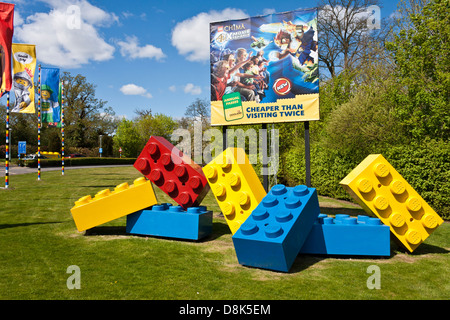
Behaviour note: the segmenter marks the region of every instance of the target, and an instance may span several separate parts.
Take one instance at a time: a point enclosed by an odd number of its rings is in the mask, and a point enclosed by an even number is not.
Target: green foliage
[[[134,164],[137,158],[111,158],[101,157],[103,158],[95,157],[81,157],[79,158],[68,158],[64,160],[65,167],[76,166],[102,165],[113,165]],[[61,159],[41,159],[41,167],[59,167],[63,164]],[[18,160],[19,165],[34,168],[38,166],[38,160]]]
[[[107,102],[97,98],[95,93],[96,85],[88,81],[87,78],[80,74],[73,76],[68,72],[64,72],[60,79],[65,82],[65,143],[68,148],[70,146],[91,148],[99,146],[99,135],[112,135],[117,126],[117,120],[114,116],[114,111],[109,107],[107,107]]]
[[[409,14],[410,27],[399,31],[391,42],[387,43],[387,48],[392,54],[395,60],[396,66],[394,70],[398,83],[402,89],[396,92],[396,112],[400,120],[407,130],[412,138],[419,140],[426,136],[448,140],[450,136],[450,114],[449,110],[450,98],[450,8],[448,0],[433,0],[426,4],[419,13]]]
[[[170,136],[177,126],[177,122],[171,117],[160,113],[153,115],[151,111],[140,111],[136,111],[138,117],[134,119],[134,122],[137,130],[142,139],[146,141],[152,136],[161,136],[170,141]]]
[[[146,141],[142,137],[139,133],[133,121],[123,118],[121,122],[119,123],[116,134],[113,139],[114,143],[114,148],[118,154],[118,148],[122,148],[122,155],[125,157],[137,157],[141,151],[144,146]]]
[[[350,200],[351,199],[339,183],[357,163],[346,157],[341,155],[335,150],[321,147],[319,144],[311,144],[311,183],[313,187],[317,189],[319,195],[342,199]],[[303,146],[297,146],[287,151],[281,155],[282,169],[281,175],[288,185],[292,186],[305,183],[305,152]]]
[[[382,92],[374,93],[367,93],[361,88],[353,99],[333,111],[330,115],[324,130],[325,136],[322,140],[323,146],[331,150],[337,150],[341,154],[353,160],[364,158],[367,154],[380,152],[386,147],[401,142],[401,129],[393,113],[393,108],[386,100]]]
[[[450,208],[447,203],[450,198],[450,145],[447,141],[426,139],[424,141],[388,147],[378,150],[402,176],[443,219],[450,220]],[[346,200],[352,200],[349,195],[338,183],[371,153],[362,154],[358,157],[343,154],[340,150],[324,147],[317,143],[311,145],[311,170],[312,186],[316,188],[320,195]],[[304,184],[305,178],[304,146],[297,146],[287,151],[281,155],[282,167],[281,177],[290,185]]]
[[[386,150],[384,155],[391,164],[441,217],[445,219],[450,219],[450,209],[448,200],[450,199],[450,144],[446,141],[441,140],[425,139],[424,141],[411,143],[406,145],[395,146]]]

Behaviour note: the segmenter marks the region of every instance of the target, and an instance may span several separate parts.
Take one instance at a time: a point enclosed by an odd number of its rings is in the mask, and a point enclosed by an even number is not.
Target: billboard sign
[[[211,99],[211,125],[231,125],[319,120],[319,80],[317,24],[317,8],[271,14],[243,19],[210,23]]]

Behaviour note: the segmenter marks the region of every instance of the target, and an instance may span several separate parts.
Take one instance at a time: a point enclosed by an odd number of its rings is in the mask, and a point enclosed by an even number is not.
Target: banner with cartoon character
[[[319,120],[319,80],[317,24],[317,9],[314,8],[228,21],[210,23],[211,97],[211,125],[230,125]]]
[[[59,102],[59,93],[60,71],[58,68],[47,68],[43,67],[41,70],[41,111],[42,123],[48,123],[48,127],[55,127],[59,126],[61,117],[60,115],[61,109]]]
[[[0,86],[0,97],[11,90],[12,83],[11,70],[11,46],[13,34],[13,26],[14,8],[14,4],[6,3],[0,3]]]
[[[35,94],[34,89],[34,84],[33,80],[36,66],[36,58],[35,45],[25,44],[12,44],[13,62],[13,87],[15,95],[15,104],[11,112],[28,113],[35,113],[35,105],[34,98]]]

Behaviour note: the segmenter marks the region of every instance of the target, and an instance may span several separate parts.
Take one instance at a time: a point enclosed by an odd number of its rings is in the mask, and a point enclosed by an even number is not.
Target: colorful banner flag
[[[13,26],[14,8],[14,4],[0,2],[0,85],[1,83],[0,92],[0,97],[11,90],[12,83],[11,70],[11,46],[13,34]]]
[[[12,112],[29,113],[35,113],[35,103],[34,99],[35,95],[34,88],[34,84],[33,80],[36,66],[36,56],[35,45],[25,44],[16,44],[12,43],[13,63],[13,87],[16,100]]]
[[[60,70],[57,68],[47,68],[43,67],[41,70],[41,105],[42,123],[48,123],[48,127],[60,127],[61,111],[61,107],[59,102],[60,76]]]
[[[211,125],[231,125],[319,120],[319,86],[317,20],[317,9],[306,9],[236,20],[210,23],[211,94]]]

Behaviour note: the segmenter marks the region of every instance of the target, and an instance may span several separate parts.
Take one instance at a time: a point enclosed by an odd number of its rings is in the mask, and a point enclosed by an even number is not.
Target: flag
[[[41,105],[42,123],[48,123],[48,127],[57,127],[60,122],[60,118],[61,108],[59,101],[59,93],[60,71],[58,68],[41,68]]]
[[[0,97],[11,90],[12,83],[11,72],[11,46],[13,34],[13,24],[14,8],[14,4],[0,2],[0,85],[1,83],[0,92]]]
[[[12,112],[29,113],[35,113],[34,92],[34,84],[33,80],[36,66],[36,56],[35,45],[25,44],[12,44],[13,62],[13,87],[16,100]]]

